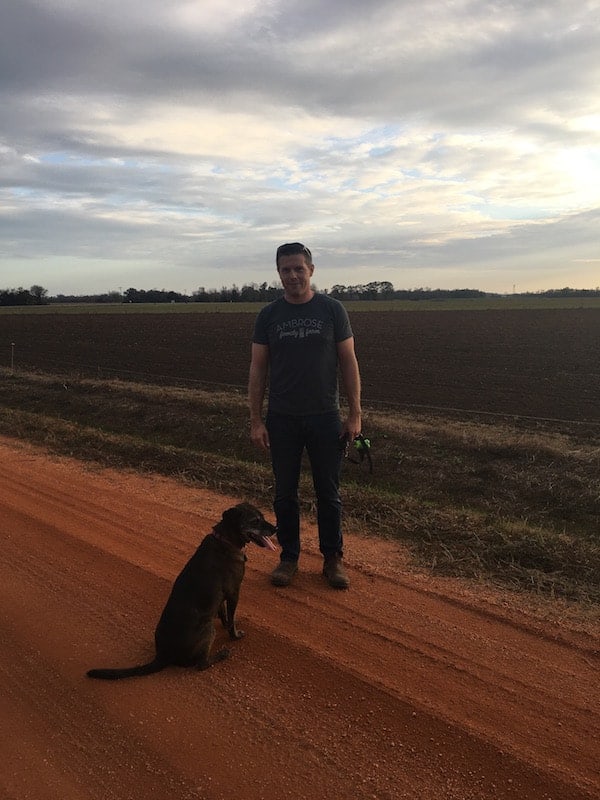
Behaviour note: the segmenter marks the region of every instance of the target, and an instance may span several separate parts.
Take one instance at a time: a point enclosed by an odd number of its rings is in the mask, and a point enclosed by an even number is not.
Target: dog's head
[[[225,539],[232,545],[242,548],[250,542],[272,550],[277,550],[270,537],[275,534],[276,528],[264,518],[263,514],[255,507],[248,503],[241,503],[224,511],[221,521],[214,528],[219,537]]]

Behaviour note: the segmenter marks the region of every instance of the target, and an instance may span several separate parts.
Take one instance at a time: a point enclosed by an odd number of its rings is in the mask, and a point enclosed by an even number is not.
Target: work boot
[[[271,574],[271,583],[276,586],[283,587],[289,586],[297,570],[297,563],[293,561],[280,561],[279,565],[275,568]]]
[[[349,588],[350,582],[345,570],[341,557],[337,555],[324,557],[323,574],[326,578],[330,586],[337,589],[345,589]]]

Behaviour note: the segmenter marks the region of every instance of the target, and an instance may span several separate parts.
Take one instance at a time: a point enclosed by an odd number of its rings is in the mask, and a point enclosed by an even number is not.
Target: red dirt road
[[[334,592],[322,582],[314,528],[304,529],[306,551],[294,586],[274,590],[267,580],[277,555],[250,546],[238,617],[246,638],[231,644],[232,658],[203,673],[172,668],[153,676],[110,683],[88,680],[84,671],[93,666],[126,666],[151,656],[153,629],[176,573],[228,505],[239,500],[207,493],[161,478],[108,471],[49,456],[22,443],[0,438],[0,599],[2,610],[0,629],[0,796],[9,800],[320,800],[327,798],[394,800],[569,800],[600,797],[600,637],[537,619],[458,585],[409,574],[399,546],[347,534],[347,561],[353,585],[349,592]]]

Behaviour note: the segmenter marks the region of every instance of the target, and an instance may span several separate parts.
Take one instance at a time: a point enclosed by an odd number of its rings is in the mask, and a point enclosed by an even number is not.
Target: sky
[[[183,292],[277,281],[273,252],[283,242],[300,241],[312,248],[318,289],[385,281],[397,288],[471,288],[500,293],[600,286],[600,0],[126,0],[2,0],[0,11],[0,289],[41,285],[51,294],[79,295],[152,288]]]

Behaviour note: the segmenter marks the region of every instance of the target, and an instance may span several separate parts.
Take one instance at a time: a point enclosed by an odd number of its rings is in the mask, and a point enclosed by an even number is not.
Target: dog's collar
[[[226,538],[214,527],[212,531],[212,535],[220,542],[226,545],[230,548],[237,552],[239,552],[243,549],[234,544]]]

